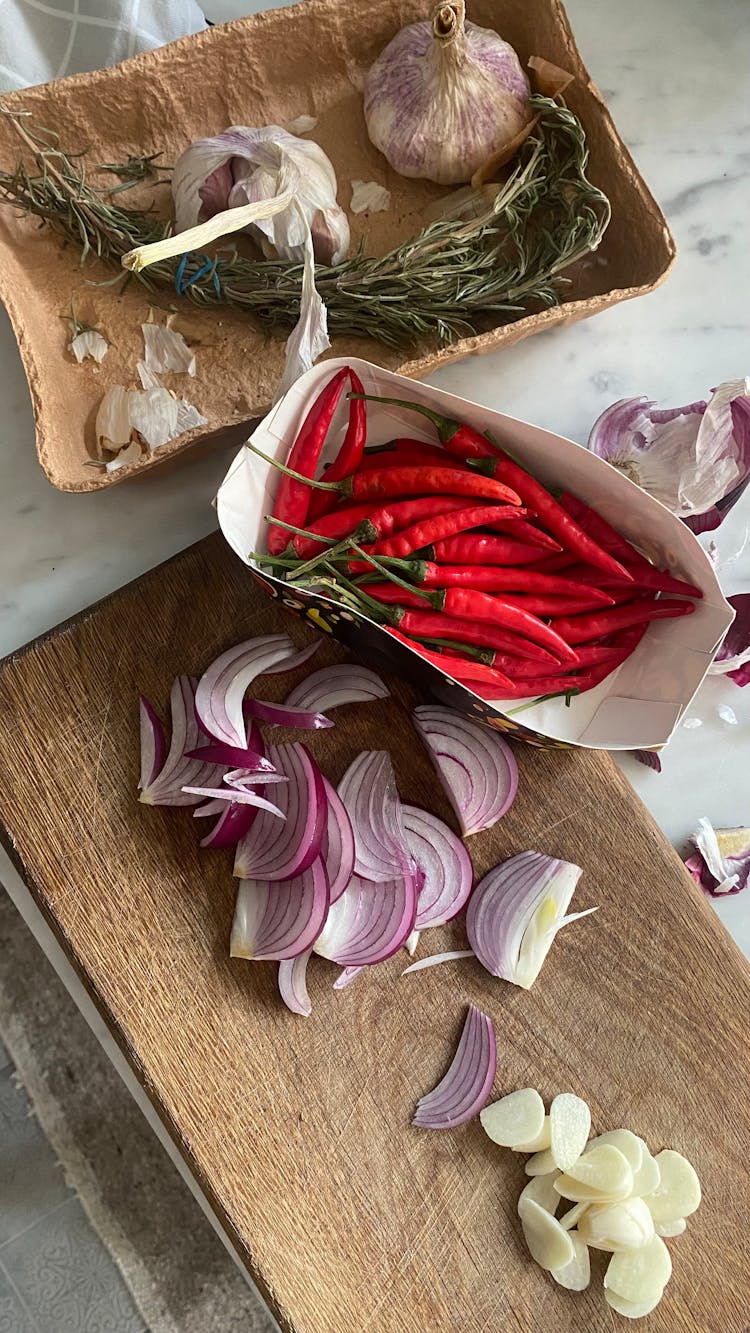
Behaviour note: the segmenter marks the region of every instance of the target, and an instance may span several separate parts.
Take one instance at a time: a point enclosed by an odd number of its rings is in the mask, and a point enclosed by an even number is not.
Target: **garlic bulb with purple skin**
[[[500,146],[514,138],[529,121],[529,83],[513,48],[494,31],[465,21],[465,0],[449,0],[436,6],[431,20],[406,26],[391,41],[372,66],[366,80],[364,112],[370,139],[400,175],[428,179],[445,185],[467,182]]]

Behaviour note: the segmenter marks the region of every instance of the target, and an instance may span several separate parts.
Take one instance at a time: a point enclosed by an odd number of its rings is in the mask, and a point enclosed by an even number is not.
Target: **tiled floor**
[[[24,1089],[17,1084],[15,1070],[6,1051],[0,1042],[0,1333],[125,1333],[148,1333],[111,1257],[91,1227],[74,1193],[66,1186],[61,1169],[33,1113]]]

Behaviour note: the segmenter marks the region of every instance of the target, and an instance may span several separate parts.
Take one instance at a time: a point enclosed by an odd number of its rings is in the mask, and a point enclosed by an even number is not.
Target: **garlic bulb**
[[[426,178],[441,184],[463,184],[504,143],[514,137],[528,123],[530,86],[514,49],[495,32],[465,21],[465,0],[449,0],[436,6],[431,21],[414,23],[400,30],[374,63],[366,81],[364,113],[370,138],[396,171],[405,176]]]
[[[292,193],[297,207],[288,207],[274,217],[255,222],[248,230],[260,241],[267,258],[278,257],[299,263],[303,259],[308,225],[312,235],[315,258],[319,263],[336,264],[346,256],[349,246],[349,226],[345,212],[338,206],[336,174],[328,157],[316,143],[295,137],[277,125],[256,129],[234,125],[219,135],[194,142],[181,154],[175,166],[172,180],[177,232],[181,232],[225,210],[271,198],[283,193]]]

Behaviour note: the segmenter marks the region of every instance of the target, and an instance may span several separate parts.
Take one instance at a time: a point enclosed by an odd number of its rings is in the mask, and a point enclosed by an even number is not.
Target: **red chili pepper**
[[[504,568],[499,566],[452,565],[440,564],[425,561],[420,584],[427,587],[464,586],[487,592],[510,592],[565,596],[580,599],[584,594],[580,584],[568,578],[540,573],[521,567]],[[585,590],[585,595],[590,596],[592,605],[608,606],[614,601],[605,591],[595,588]]]
[[[365,451],[359,469],[361,471],[381,467],[391,462],[400,466],[417,465],[428,463],[457,466],[457,461],[447,456],[445,450],[438,446],[407,437],[399,438],[380,448]],[[328,480],[327,473],[324,480]]]
[[[530,613],[508,604],[500,598],[464,588],[449,588],[434,594],[436,608],[460,619],[485,621],[514,631],[546,648],[561,659],[576,661],[575,651],[558,632]]]
[[[561,553],[548,556],[534,562],[533,569],[541,573],[558,573],[563,571],[567,572],[572,567],[584,567],[579,565],[576,556],[568,552]]]
[[[361,464],[366,438],[366,404],[360,399],[350,397],[348,427],[337,457],[326,472],[325,477],[326,481],[338,481],[356,472]],[[317,491],[312,496],[308,513],[308,521],[312,521],[333,509],[337,498],[331,492]],[[349,367],[349,379],[353,390],[357,393],[363,392],[363,386],[355,371]]]
[[[289,454],[288,466],[305,477],[314,478],[326,436],[349,374],[348,367],[342,367],[326,384],[310,408]],[[312,490],[303,482],[283,473],[280,478],[272,516],[296,527],[304,527],[310,505]],[[289,544],[289,533],[284,529],[270,524],[268,536],[268,550],[271,555],[280,555]]]
[[[661,571],[652,563],[598,513],[572,494],[565,492],[560,498],[560,503],[590,534],[605,549],[617,556],[628,568],[635,582],[641,586],[673,594],[702,598],[703,594],[701,589],[675,577],[667,571]],[[601,582],[599,586],[609,586]]]
[[[395,405],[421,414],[434,423],[441,442],[447,451],[459,458],[483,459],[495,456],[497,451],[483,435],[470,426],[464,425],[421,404],[399,399],[366,394],[364,399],[391,405]]]
[[[535,661],[539,670],[540,664],[557,665],[559,659],[541,646],[508,630],[502,630],[484,623],[473,623],[453,618],[441,612],[425,609],[427,605],[423,598],[410,594],[390,583],[376,584],[367,584],[368,595],[385,604],[394,605],[401,611],[396,620],[406,631],[419,637],[437,638],[472,644],[508,653]]]
[[[625,588],[638,590],[646,589],[701,599],[703,594],[701,589],[673,576],[669,572],[661,570],[645,562],[646,568],[631,566],[634,582],[626,585],[622,580],[596,570],[592,567],[579,564],[570,567],[566,572],[568,578],[584,581],[595,580],[598,587],[613,590]]]
[[[493,531],[497,531],[501,533],[510,532],[514,538],[547,550],[549,552],[559,552],[561,548],[558,542],[533,524],[525,521],[514,521],[510,523],[510,515],[504,519],[485,525]],[[533,512],[526,509],[513,510],[513,520],[519,514]]]
[[[597,666],[614,661],[619,655],[616,647],[597,644],[583,644],[576,647],[579,666],[584,667]],[[536,662],[506,655],[498,655],[493,664],[497,666],[513,679],[533,678],[539,675],[539,666]],[[548,668],[548,675],[563,674],[570,672],[569,664],[565,663],[555,668]]]
[[[442,496],[427,496],[406,499],[385,504],[378,500],[371,500],[339,509],[308,525],[307,530],[334,539],[341,539],[358,531],[363,542],[374,542],[421,520],[465,508],[467,503],[465,497]],[[296,536],[293,542],[295,550],[300,557],[306,559],[326,548],[310,538]],[[364,522],[369,525],[366,529],[359,529]]]
[[[503,504],[520,505],[521,501],[515,491],[501,483],[475,473],[447,466],[426,465],[417,467],[398,467],[378,469],[359,473],[338,483],[342,494],[356,501],[380,497],[384,499],[414,495],[436,494],[443,495],[465,495]]]
[[[461,535],[435,543],[434,550],[434,559],[449,564],[474,564],[482,566],[498,566],[531,564],[538,561],[539,548],[516,540],[510,537],[491,536],[471,533]]]
[[[394,536],[377,542],[372,549],[375,555],[396,558],[406,558],[414,552],[455,534],[480,527],[493,520],[502,507],[495,505],[480,505],[467,507],[427,518],[403,529]]]
[[[473,662],[447,652],[434,652],[391,626],[385,626],[387,632],[397,639],[410,647],[431,664],[460,682],[484,682],[497,688],[503,684],[511,685],[509,680],[500,672],[493,668],[478,662]]]
[[[587,589],[581,589],[579,596],[563,595],[538,595],[532,594],[519,596],[504,594],[503,599],[507,604],[516,606],[540,617],[571,616],[603,608],[605,604],[597,600],[593,595],[597,590],[592,590],[592,596]],[[614,598],[610,598],[606,605],[611,607],[616,604]]]
[[[694,602],[669,599],[654,600],[648,599],[639,599],[629,604],[570,618],[563,617],[553,620],[550,627],[572,645],[602,637],[620,629],[657,619],[678,617],[691,614],[696,610]]]

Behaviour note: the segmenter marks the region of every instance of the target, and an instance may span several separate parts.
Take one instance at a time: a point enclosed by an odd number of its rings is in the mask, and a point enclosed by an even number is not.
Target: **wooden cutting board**
[[[516,851],[533,848],[579,862],[585,870],[574,905],[602,910],[560,934],[533,991],[526,993],[488,976],[470,960],[403,977],[404,954],[334,993],[335,967],[317,959],[309,969],[314,1013],[307,1021],[285,1011],[276,994],[275,965],[228,960],[234,892],[230,853],[202,853],[192,813],[147,808],[136,803],[139,690],[164,706],[174,673],[199,672],[219,650],[247,636],[286,628],[299,643],[312,632],[265,598],[218,537],[208,539],[11,658],[0,669],[0,814],[5,844],[280,1322],[295,1333],[562,1333],[611,1329],[620,1322],[602,1301],[603,1255],[589,1291],[575,1295],[559,1289],[527,1258],[515,1214],[523,1178],[521,1158],[491,1145],[476,1122],[446,1134],[410,1128],[415,1101],[443,1075],[471,1000],[493,1016],[498,1039],[496,1095],[532,1083],[546,1098],[569,1089],[590,1100],[596,1130],[626,1125],[645,1136],[653,1150],[675,1146],[694,1162],[704,1186],[704,1204],[671,1247],[675,1272],[662,1304],[639,1327],[676,1333],[746,1333],[750,1328],[750,1182],[747,1169],[750,1117],[748,966],[611,760],[602,753],[519,750],[519,798],[498,828],[469,840],[477,873]],[[360,747],[389,747],[403,797],[449,815],[408,718],[412,692],[392,680],[393,700],[338,710],[336,728],[313,735],[313,748],[334,781]],[[452,925],[426,937],[422,953],[463,943],[462,929]],[[280,698],[303,673],[268,679],[267,697]],[[341,660],[343,649],[326,640],[316,661]]]

